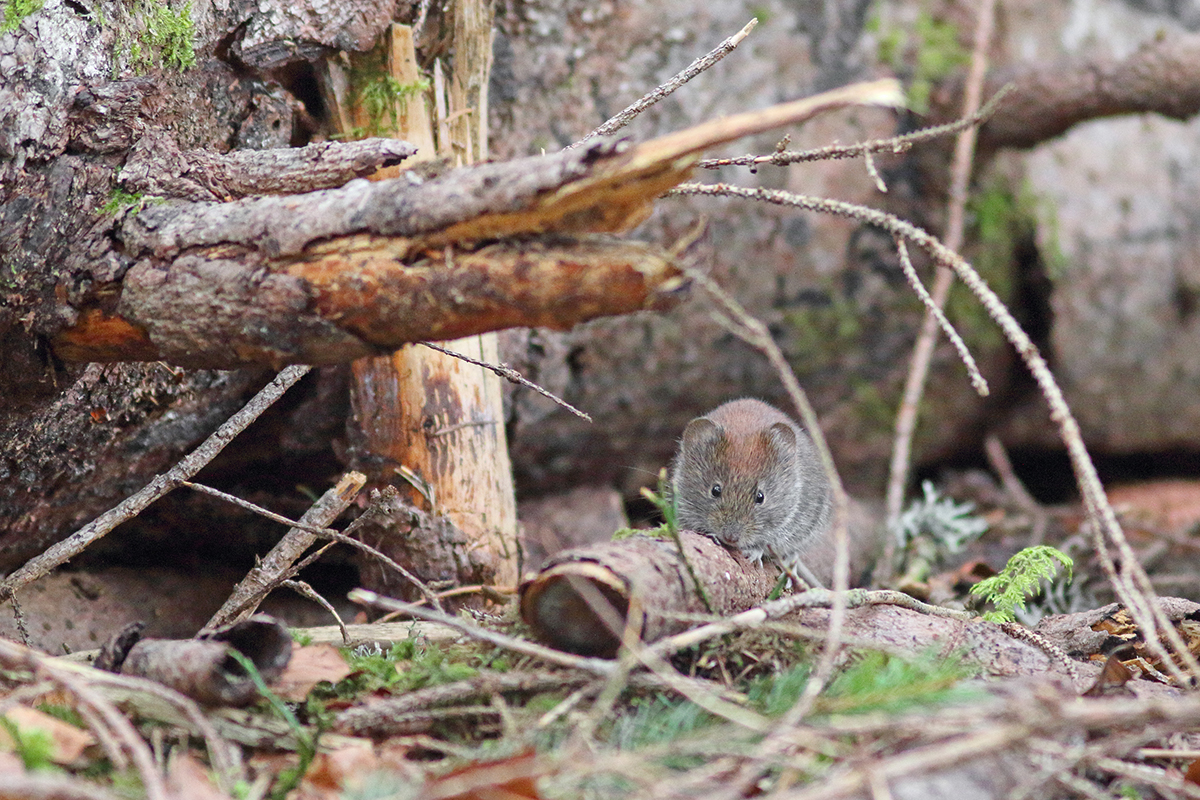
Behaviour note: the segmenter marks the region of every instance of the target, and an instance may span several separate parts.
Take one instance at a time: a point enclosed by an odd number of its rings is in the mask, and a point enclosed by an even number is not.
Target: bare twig
[[[517,371],[502,363],[498,365],[490,364],[429,342],[421,342],[424,346],[450,356],[489,370],[498,376],[510,382],[530,389],[542,395],[576,415],[590,422],[594,421],[591,416],[568,403],[537,384],[528,380]]]
[[[780,150],[768,155],[705,159],[698,162],[697,167],[713,169],[729,166],[749,166],[754,167],[766,165],[783,166],[795,163],[853,158],[872,153],[884,152],[898,154],[908,151],[915,144],[959,132],[968,128],[977,127],[993,115],[1001,102],[1014,88],[1011,84],[1003,87],[992,96],[986,105],[974,114],[946,124],[927,128],[899,136],[872,140],[851,145],[832,145],[820,148],[798,151]]]
[[[753,19],[737,33],[723,41],[716,49],[692,62],[689,66],[665,83],[656,88],[565,149],[572,149],[598,136],[609,135],[623,128],[640,113],[669,95],[696,76],[722,59],[745,39],[757,24],[757,19]]]
[[[357,549],[377,559],[403,576],[415,586],[435,608],[441,608],[438,594],[408,570],[379,550],[348,535],[366,522],[370,509],[353,522],[342,532],[293,520],[250,502],[205,485],[189,483],[189,488],[209,494],[300,531],[304,531],[335,543],[341,543]],[[326,548],[322,548],[299,563],[281,573],[271,580],[268,591],[284,579],[293,577],[304,567],[312,563]],[[395,490],[391,487],[385,487],[383,491],[384,496]]]
[[[940,322],[932,309],[945,307],[955,272],[945,265],[939,265],[935,279],[931,304],[927,310],[916,344],[897,415],[886,497],[886,517],[889,530],[894,526],[902,510],[919,408],[927,378]],[[958,134],[952,163],[945,245],[952,251],[960,251],[964,235],[966,198],[978,128],[969,125]],[[987,50],[994,24],[995,0],[981,0],[964,98],[963,117],[972,117],[979,108],[987,62]],[[890,580],[895,558],[895,538],[887,536],[879,575],[885,580]]]
[[[561,666],[581,669],[597,675],[608,676],[615,668],[615,663],[604,659],[582,657],[560,651],[531,642],[502,634],[466,622],[460,618],[435,610],[389,598],[368,590],[358,588],[349,593],[349,599],[353,602],[390,611],[398,611],[410,616],[443,624],[460,631],[469,636],[521,654],[530,656]]]
[[[428,12],[431,4],[431,0],[420,0],[416,17],[413,27],[413,36],[414,40],[419,38],[426,21]]]
[[[973,387],[980,396],[987,396],[989,392],[988,384],[981,374],[965,343],[946,317],[941,308],[930,296],[922,284],[909,256],[905,242],[898,238],[896,242],[902,268],[911,286],[930,314],[954,346],[967,371]]]
[[[310,370],[310,366],[296,365],[284,369],[248,403],[191,453],[166,472],[157,476],[144,488],[63,540],[32,559],[0,582],[0,603],[10,599],[16,590],[44,576],[104,536],[119,524],[134,517],[155,501],[175,488],[180,482],[191,478],[292,386]]]
[[[1040,634],[1024,626],[1014,622],[1006,622],[1001,625],[1001,629],[1009,636],[1032,645],[1038,648],[1065,666],[1073,682],[1078,682],[1081,678],[1076,660],[1070,658],[1062,648],[1048,640]]]
[[[831,608],[835,601],[835,593],[825,589],[812,589],[805,592],[788,596],[660,640],[651,646],[656,655],[665,656],[696,645],[713,638],[742,630],[758,628],[768,621],[779,618],[803,608]],[[870,605],[894,605],[934,616],[967,621],[975,619],[977,615],[927,604],[901,592],[893,590],[875,590],[856,589],[841,593],[847,609]]]
[[[282,581],[280,585],[291,589],[303,597],[316,603],[329,612],[334,619],[343,639],[343,643],[348,646],[351,640],[344,622],[332,604],[317,592],[307,582],[288,579]]]
[[[1033,518],[1030,546],[1035,546],[1043,543],[1049,520],[1049,514],[1030,493],[1016,474],[1008,454],[998,436],[993,433],[986,436],[984,442],[984,450],[989,464],[998,477],[1005,492],[1018,506]]]
[[[108,700],[77,676],[48,663],[43,659],[38,659],[40,668],[65,690],[75,697],[80,706],[85,707],[102,720],[122,746],[132,761],[142,781],[148,800],[167,800],[167,794],[162,775],[156,767],[152,753],[131,722]]]
[[[32,647],[30,636],[23,611],[15,593],[15,592],[8,594],[11,601],[15,623],[22,643],[25,647]]]
[[[296,562],[311,545],[318,540],[318,535],[293,527],[284,536],[233,590],[227,600],[205,625],[206,630],[229,624],[252,614],[269,593],[272,582]],[[334,521],[355,499],[366,483],[366,476],[358,472],[350,472],[343,476],[334,487],[327,491],[301,518],[300,522],[323,529]],[[191,488],[198,488],[198,484],[186,483]]]

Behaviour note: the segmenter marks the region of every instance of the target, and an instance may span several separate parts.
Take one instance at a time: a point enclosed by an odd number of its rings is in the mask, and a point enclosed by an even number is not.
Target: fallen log
[[[89,260],[110,260],[114,282],[97,287],[71,311],[71,321],[51,339],[57,356],[66,361],[160,360],[192,367],[232,368],[257,364],[334,363],[391,351],[409,342],[455,337],[513,326],[568,327],[594,317],[669,306],[682,283],[667,251],[650,246],[598,240],[585,234],[623,232],[647,218],[657,197],[686,178],[706,148],[852,105],[898,106],[902,99],[896,81],[886,80],[854,85],[778,106],[721,119],[636,145],[603,139],[557,154],[475,165],[422,176],[413,171],[385,181],[353,180],[341,187],[299,194],[258,196],[227,202],[175,202],[124,209],[109,236],[96,238],[98,249],[115,242],[114,252],[90,253]],[[166,185],[186,196],[235,196],[249,187],[222,178],[198,174],[204,167],[231,166],[215,156],[171,166]],[[151,170],[135,158],[129,179],[148,181]]]
[[[704,535],[689,531],[679,532],[686,563],[674,541],[641,536],[566,550],[551,558],[539,574],[520,585],[520,615],[539,637],[564,650],[588,656],[614,657],[626,624],[639,631],[643,641],[652,642],[692,626],[697,615],[728,616],[761,604],[775,584],[779,573],[773,566],[754,565],[739,552],[730,551]],[[704,588],[704,598],[697,589],[697,582]]]

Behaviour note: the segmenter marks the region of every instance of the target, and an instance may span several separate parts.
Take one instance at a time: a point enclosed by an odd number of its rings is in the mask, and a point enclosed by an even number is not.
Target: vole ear
[[[703,448],[717,441],[722,434],[722,429],[711,420],[707,418],[701,417],[691,421],[684,430],[682,440],[684,447],[691,449]]]
[[[770,426],[767,433],[771,441],[777,448],[789,451],[794,451],[797,445],[796,432],[793,427],[783,422],[776,422]]]

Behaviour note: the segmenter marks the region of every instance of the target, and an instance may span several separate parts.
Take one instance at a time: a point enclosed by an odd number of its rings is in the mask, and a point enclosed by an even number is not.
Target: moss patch
[[[16,30],[24,19],[40,10],[44,4],[44,0],[7,0],[0,5],[0,33],[8,33]]]
[[[905,79],[908,104],[912,111],[923,114],[928,111],[929,100],[933,85],[956,70],[966,66],[970,60],[970,51],[960,43],[958,31],[952,23],[934,17],[929,11],[921,10],[911,27],[885,25],[877,13],[867,20],[866,29],[877,36],[877,55],[880,62],[892,68],[895,73]]]
[[[192,11],[191,0],[177,4],[139,0],[130,7],[130,16],[118,31],[114,48],[114,75],[118,74],[124,65],[138,74],[145,74],[157,68],[182,72],[196,65],[194,44],[195,32]]]

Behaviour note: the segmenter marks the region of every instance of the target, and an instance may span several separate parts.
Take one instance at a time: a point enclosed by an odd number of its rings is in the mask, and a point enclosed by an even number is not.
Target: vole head
[[[730,545],[738,545],[744,552],[761,554],[772,543],[771,536],[785,524],[796,506],[798,489],[797,442],[795,428],[784,422],[765,424],[748,431],[734,432],[707,417],[692,420],[684,431],[673,482],[679,526],[713,536]]]

